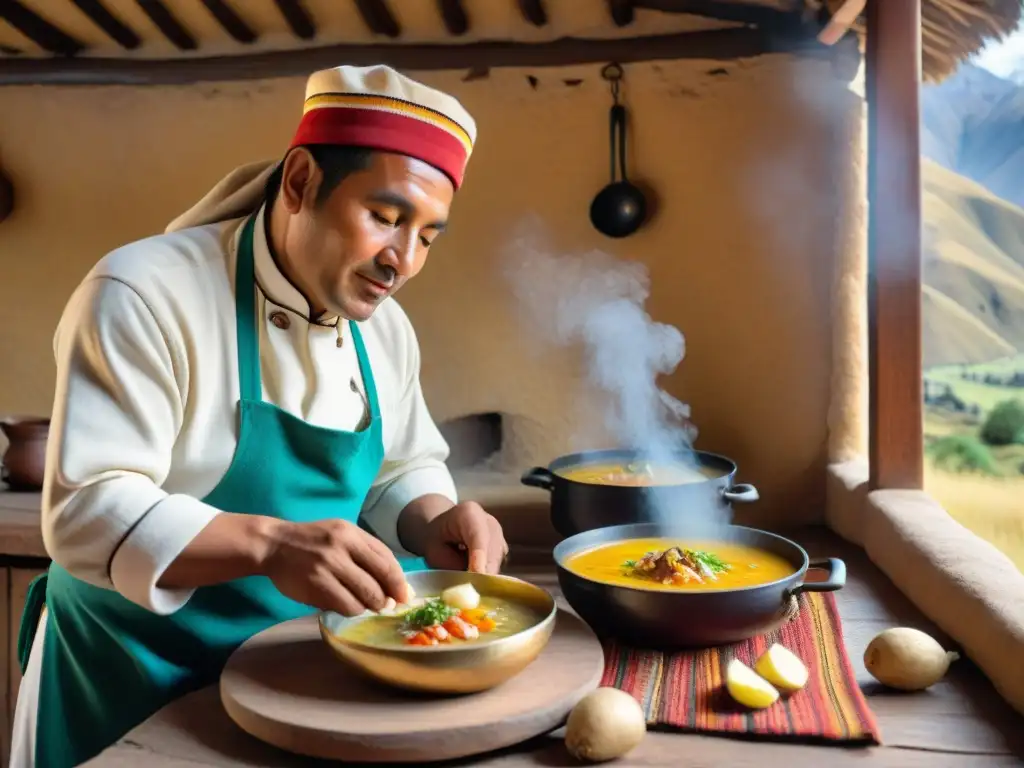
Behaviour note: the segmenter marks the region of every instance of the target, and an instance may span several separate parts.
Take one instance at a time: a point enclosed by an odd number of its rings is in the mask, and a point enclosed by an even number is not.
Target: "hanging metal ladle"
[[[647,202],[641,190],[628,181],[626,171],[626,109],[619,102],[620,83],[623,73],[621,65],[612,63],[602,69],[602,77],[610,83],[613,99],[613,105],[610,111],[610,152],[611,182],[597,194],[590,207],[590,216],[593,226],[601,233],[614,238],[621,238],[633,234],[643,224],[647,210]]]

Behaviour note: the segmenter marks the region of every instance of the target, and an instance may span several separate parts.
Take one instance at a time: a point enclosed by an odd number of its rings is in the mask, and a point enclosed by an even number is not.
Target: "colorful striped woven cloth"
[[[780,628],[765,635],[732,646],[668,653],[626,648],[609,641],[605,646],[606,662],[602,685],[616,687],[633,695],[646,709],[648,724],[704,733],[736,734],[841,745],[880,743],[879,727],[859,687],[842,639],[842,626],[833,594],[809,593],[801,597],[798,614]],[[806,688],[791,695],[784,694],[777,703],[764,710],[750,711],[735,703],[724,688],[724,670],[729,661],[736,656],[751,668],[760,654],[776,641],[795,653],[808,667],[810,675]]]

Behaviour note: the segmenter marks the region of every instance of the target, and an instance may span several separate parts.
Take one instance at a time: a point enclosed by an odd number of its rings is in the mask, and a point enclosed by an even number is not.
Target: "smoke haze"
[[[600,392],[608,402],[603,425],[620,447],[642,450],[656,459],[690,454],[691,436],[681,420],[690,417],[690,408],[658,387],[657,376],[673,373],[685,356],[684,335],[676,328],[653,320],[643,308],[649,295],[649,277],[644,264],[619,260],[605,252],[557,253],[547,244],[540,217],[532,217],[520,224],[503,257],[504,271],[512,290],[523,327],[531,340],[555,348],[581,347],[588,384]]]

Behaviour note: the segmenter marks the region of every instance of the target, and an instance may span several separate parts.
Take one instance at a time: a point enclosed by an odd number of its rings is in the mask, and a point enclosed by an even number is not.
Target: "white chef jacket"
[[[148,238],[113,251],[96,264],[71,297],[55,333],[57,385],[49,437],[42,515],[43,539],[51,558],[84,582],[116,590],[133,602],[163,615],[185,605],[193,591],[157,588],[156,583],[166,568],[219,511],[201,501],[218,483],[231,464],[237,441],[238,384],[234,282],[236,253],[242,218]],[[349,327],[333,318],[310,322],[308,303],[277,269],[268,247],[261,208],[253,231],[263,399],[310,423],[334,430],[356,430],[367,415],[366,396]],[[409,502],[425,494],[440,494],[457,502],[454,482],[444,463],[449,449],[429,414],[419,383],[420,360],[417,340],[407,316],[393,299],[386,299],[360,327],[378,391],[385,453],[384,463],[363,507],[364,520],[398,555],[408,555],[397,538],[397,516]],[[35,642],[19,694],[12,747],[12,766],[32,764],[42,642]],[[44,637],[45,614],[36,637]]]

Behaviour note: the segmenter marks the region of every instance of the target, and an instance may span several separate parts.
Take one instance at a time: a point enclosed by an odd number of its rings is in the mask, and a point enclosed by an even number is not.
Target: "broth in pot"
[[[581,577],[608,585],[671,591],[693,591],[724,590],[758,586],[785,578],[798,571],[791,562],[771,552],[742,544],[717,541],[681,541],[655,538],[627,540],[599,546],[570,556],[565,562],[565,567]]]
[[[720,477],[724,474],[719,470],[697,465],[693,466],[681,463],[660,463],[641,461],[637,462],[597,463],[574,466],[556,470],[556,474],[567,480],[587,484],[630,487],[648,487],[681,485],[702,482]]]

